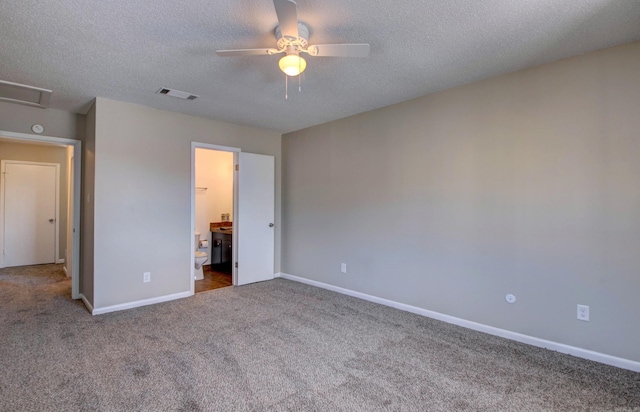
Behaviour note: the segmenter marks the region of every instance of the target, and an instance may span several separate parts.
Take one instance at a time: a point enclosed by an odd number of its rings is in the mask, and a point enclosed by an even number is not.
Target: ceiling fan
[[[278,21],[278,25],[275,30],[276,41],[276,48],[241,49],[233,50],[217,50],[216,55],[221,56],[248,56],[286,54],[279,60],[279,68],[288,76],[299,76],[306,68],[306,62],[299,53],[306,53],[311,56],[352,57],[364,57],[368,56],[370,48],[369,44],[327,44],[309,45],[308,41],[309,35],[309,29],[305,24],[298,22],[296,2],[292,0],[273,0]]]

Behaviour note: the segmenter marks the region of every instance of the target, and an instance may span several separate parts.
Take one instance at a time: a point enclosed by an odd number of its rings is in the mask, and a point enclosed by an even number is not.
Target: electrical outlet
[[[146,283],[150,282],[151,280],[151,273],[149,272],[144,272],[143,275],[143,282]]]
[[[345,273],[346,275],[347,271],[347,264],[345,263],[341,263],[341,273]]]
[[[577,319],[580,320],[585,321],[589,321],[589,306],[585,305],[582,305],[578,304],[577,307]]]

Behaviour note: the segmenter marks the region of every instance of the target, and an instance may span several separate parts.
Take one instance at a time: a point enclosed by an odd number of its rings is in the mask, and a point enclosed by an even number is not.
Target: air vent
[[[27,105],[41,108],[45,108],[49,107],[52,91],[47,89],[44,89],[26,85],[4,81],[0,81],[0,100],[14,103]]]
[[[165,88],[161,88],[161,89],[157,91],[157,93],[166,95],[186,100],[194,100],[198,98],[200,96],[189,93],[181,91]]]

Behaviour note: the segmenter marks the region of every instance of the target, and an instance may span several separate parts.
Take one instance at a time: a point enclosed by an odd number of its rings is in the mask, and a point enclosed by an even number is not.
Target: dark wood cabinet
[[[211,246],[210,261],[212,265],[221,264],[230,264],[232,260],[232,234],[219,231],[212,231],[212,239]]]

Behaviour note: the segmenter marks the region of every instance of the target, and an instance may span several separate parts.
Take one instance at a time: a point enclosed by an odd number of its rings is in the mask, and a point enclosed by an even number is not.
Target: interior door
[[[237,285],[241,285],[273,279],[274,275],[275,233],[274,227],[275,207],[275,160],[273,156],[261,155],[241,152],[239,156],[238,193],[238,215],[235,223],[238,249],[237,254]]]
[[[55,263],[57,168],[53,165],[45,165],[12,163],[6,162],[5,166],[4,183],[4,266],[8,267],[38,264]]]

